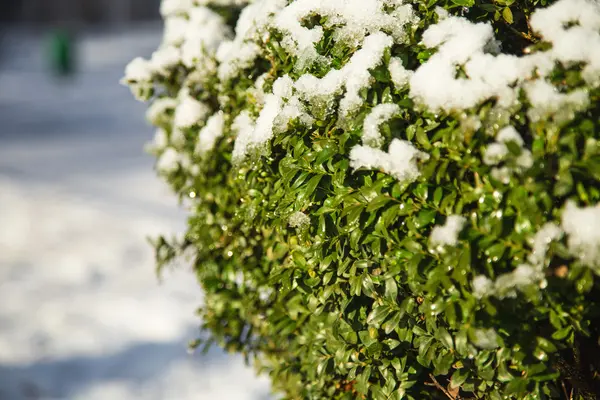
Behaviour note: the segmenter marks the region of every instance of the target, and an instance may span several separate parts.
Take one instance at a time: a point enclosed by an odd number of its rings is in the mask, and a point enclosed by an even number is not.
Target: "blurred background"
[[[203,299],[192,272],[185,265],[171,271],[160,283],[154,273],[153,253],[146,236],[183,232],[186,216],[162,182],[153,174],[153,159],[142,151],[154,133],[144,120],[145,105],[134,101],[127,88],[118,84],[126,64],[135,56],[149,56],[159,43],[162,29],[158,11],[160,0],[0,0],[0,400],[43,399],[121,400],[268,399],[269,386],[265,378],[257,378],[239,357],[230,356],[214,348],[208,355],[188,354],[185,345],[197,336],[195,309]]]

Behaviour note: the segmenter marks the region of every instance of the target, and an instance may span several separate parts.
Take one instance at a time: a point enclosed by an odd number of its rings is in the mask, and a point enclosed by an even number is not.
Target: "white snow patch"
[[[478,275],[472,280],[473,294],[474,296],[479,299],[486,297],[493,294],[494,288],[494,283],[487,277],[483,275]]]
[[[509,126],[505,127],[498,132],[496,139],[498,142],[505,143],[512,141],[522,147],[525,144],[521,136],[514,127],[509,125]]]
[[[288,128],[290,121],[297,119],[304,126],[311,126],[314,122],[314,118],[309,115],[306,111],[304,104],[302,104],[297,96],[292,96],[283,106],[280,112],[274,122],[274,126],[273,127],[274,133],[278,133],[285,132]]]
[[[276,80],[273,85],[273,93],[265,95],[263,99],[264,103],[262,108],[252,130],[243,130],[244,134],[237,137],[234,147],[233,155],[235,160],[239,161],[246,157],[252,150],[264,150],[268,142],[272,139],[274,135],[285,131],[290,121],[295,118],[299,118],[300,122],[306,125],[312,124],[313,120],[304,110],[304,106],[302,105],[297,97],[293,95],[294,87],[294,83],[288,75],[284,75]]]
[[[439,6],[436,6],[435,11],[437,15],[439,20],[441,20],[445,19],[449,17],[449,12],[445,9]]]
[[[154,135],[153,140],[145,145],[145,149],[149,152],[156,153],[161,151],[167,147],[169,142],[168,139],[168,135],[165,130],[161,128],[157,128]]]
[[[185,35],[185,40],[181,48],[182,52],[182,58],[184,65],[190,68],[196,68],[196,71],[205,74],[213,70],[203,71],[201,70],[211,63],[205,59],[213,57],[220,44],[228,38],[231,34],[230,30],[221,16],[206,7],[195,7],[190,10],[188,23]]]
[[[125,69],[125,76],[121,79],[120,83],[129,87],[134,97],[140,101],[146,101],[152,93],[154,74],[153,68],[151,62],[140,57],[137,57],[128,64]]]
[[[410,79],[413,74],[413,71],[406,70],[404,67],[401,59],[393,56],[390,60],[388,67],[394,87],[398,90],[403,89],[409,85]]]
[[[273,84],[273,88],[272,90],[274,95],[280,98],[284,99],[288,99],[292,97],[294,83],[292,79],[288,75],[284,75],[276,80]]]
[[[168,97],[162,97],[154,100],[148,108],[146,112],[146,117],[148,121],[154,125],[159,125],[165,121],[169,121],[168,112],[173,112],[176,108],[178,104],[178,100]]]
[[[561,0],[546,8],[537,10],[530,18],[530,24],[532,28],[552,43],[552,48],[549,53],[553,59],[567,65],[581,62],[586,64],[582,72],[582,76],[589,84],[596,85],[600,84],[600,38],[600,6],[596,1],[580,0]],[[573,26],[567,26],[570,22]]]
[[[531,120],[535,122],[554,116],[554,120],[559,122],[572,119],[572,113],[583,109],[589,105],[589,95],[587,89],[577,89],[567,93],[559,93],[555,87],[545,80],[539,79],[531,82],[527,82],[524,86],[528,99],[532,106],[528,111],[528,115]]]
[[[547,252],[551,242],[560,239],[563,234],[562,229],[552,222],[548,222],[541,227],[530,241],[532,247],[532,251],[527,258],[528,263],[520,264],[513,271],[502,274],[494,281],[482,275],[476,276],[473,280],[472,284],[474,297],[481,298],[491,296],[495,296],[499,298],[510,297],[515,297],[517,294],[517,290],[533,285],[543,288],[547,285],[544,272],[546,265]]]
[[[451,215],[447,217],[444,226],[435,226],[432,230],[429,239],[431,248],[439,248],[445,246],[456,246],[458,243],[458,237],[466,222],[466,217],[455,215]]]
[[[596,205],[592,207],[579,207],[572,201],[568,201],[565,206],[562,216],[561,221],[562,228],[568,236],[567,243],[570,252],[584,264],[594,268],[600,268],[600,205]]]
[[[309,74],[302,75],[296,82],[295,87],[301,98],[307,100],[314,106],[325,105],[325,114],[331,113],[333,108],[332,99],[334,95],[340,93],[344,87],[347,91],[339,103],[339,113],[342,120],[361,106],[364,102],[360,96],[360,90],[369,86],[373,79],[369,71],[381,64],[384,51],[393,44],[393,39],[384,33],[378,32],[365,38],[362,48],[355,52],[347,64],[339,70],[332,69],[321,79]]]
[[[235,38],[231,41],[223,41],[217,50],[216,57],[220,64],[218,68],[218,75],[221,81],[226,81],[231,79],[244,69],[250,67],[261,51],[259,46],[254,42],[260,40],[273,15],[286,5],[287,0],[258,0],[247,6],[243,9],[237,22],[235,30]]]
[[[510,169],[507,166],[503,166],[499,168],[492,168],[490,175],[496,180],[506,185],[510,183],[511,173]]]
[[[533,166],[533,156],[530,150],[524,148],[524,140],[514,127],[509,125],[501,129],[496,136],[496,141],[488,145],[485,150],[483,156],[483,162],[487,165],[496,165],[505,161],[509,164],[499,168],[493,168],[491,172],[491,176],[507,185],[513,172],[521,172],[530,168]],[[515,142],[520,148],[520,153],[516,157],[512,156],[506,144],[510,142]]]
[[[186,18],[179,16],[165,18],[164,23],[163,44],[168,46],[171,45],[179,46],[185,41],[189,20]]]
[[[350,153],[350,167],[356,170],[361,168],[370,169],[380,169],[402,182],[409,183],[413,182],[419,177],[420,173],[417,163],[418,160],[425,160],[429,159],[429,155],[420,151],[407,141],[397,139],[393,139],[387,152],[367,146],[358,145],[353,148]]]
[[[521,147],[524,145],[523,139],[513,126],[507,126],[499,131],[498,135],[496,137],[496,142],[489,145],[486,149],[483,158],[484,163],[487,165],[495,165],[504,160],[509,153],[506,143],[512,141]]]
[[[248,111],[244,110],[233,120],[232,129],[237,134],[232,155],[233,160],[239,162],[245,158],[248,147],[251,142],[251,138],[255,128],[255,122],[250,115]]]
[[[534,236],[532,242],[532,253],[529,255],[528,260],[532,265],[542,267],[545,261],[547,252],[551,242],[559,239],[563,234],[562,229],[554,223],[550,222],[543,225],[540,229]]]
[[[180,154],[173,147],[167,147],[162,153],[157,160],[156,167],[159,172],[166,173],[171,173],[177,171],[181,163],[182,158]]]
[[[153,78],[153,71],[151,63],[147,60],[141,57],[136,57],[126,66],[125,71],[125,77],[123,78],[125,82],[138,82],[151,81]]]
[[[171,16],[177,14],[183,14],[188,12],[193,6],[194,0],[162,0],[160,7],[160,12],[163,17]]]
[[[494,286],[495,294],[498,298],[509,297],[516,297],[516,290],[543,281],[544,277],[543,273],[540,268],[532,266],[528,264],[519,264],[516,269],[511,272],[500,275],[495,282]]]
[[[400,112],[400,107],[395,104],[388,103],[384,104],[380,104],[374,107],[366,117],[363,124],[363,129],[362,142],[367,145],[374,147],[382,147],[384,139],[381,134],[379,129],[380,125],[388,121]]]
[[[222,111],[218,111],[218,112],[209,117],[205,126],[200,130],[198,138],[198,142],[196,148],[196,152],[199,154],[203,154],[213,149],[215,145],[217,140],[223,135],[224,123],[224,115]]]
[[[499,143],[495,142],[488,145],[485,150],[483,157],[483,162],[487,165],[495,165],[501,162],[508,154],[508,149],[504,143]]]
[[[369,71],[370,70],[381,64],[383,55],[386,49],[392,46],[393,42],[392,38],[382,33],[375,33],[367,37],[364,41],[363,48],[355,53],[347,64],[343,67],[346,92],[345,96],[341,99],[339,108],[342,119],[359,108],[364,103],[359,93],[362,89],[369,86],[373,79]]]
[[[397,43],[402,43],[406,37],[406,27],[417,21],[411,5],[379,0],[299,0],[293,2],[282,10],[275,18],[275,25],[284,35],[283,45],[286,50],[299,58],[297,68],[303,68],[316,61],[325,62],[329,61],[317,53],[315,45],[323,38],[323,26],[317,26],[311,29],[303,26],[304,19],[310,16],[317,15],[327,18],[324,27],[334,29],[333,38],[337,43],[343,43],[351,47],[360,47],[367,36],[383,32],[389,33]],[[394,8],[389,13],[384,10],[385,5]]]
[[[482,123],[480,118],[478,116],[474,115],[468,115],[464,113],[463,113],[460,118],[461,128],[466,132],[474,132],[478,130],[482,127]]]
[[[571,118],[572,114],[587,106],[589,101],[587,92],[579,89],[567,94],[558,93],[545,79],[556,63],[560,62],[568,66],[574,63],[584,63],[583,77],[593,85],[600,84],[600,37],[599,29],[600,9],[597,3],[585,0],[560,0],[548,8],[536,10],[531,17],[531,26],[553,45],[551,49],[520,57],[503,54],[493,55],[500,50],[494,41],[491,25],[482,23],[474,24],[463,18],[443,15],[438,23],[430,26],[423,35],[423,43],[426,47],[439,49],[433,56],[416,70],[410,81],[411,96],[434,111],[441,110],[449,112],[471,108],[488,99],[496,98],[501,107],[509,107],[515,101],[519,88],[524,87],[533,106],[528,116],[535,121],[551,117],[560,122]],[[462,68],[467,77],[457,77],[457,68]],[[567,23],[575,23],[575,26],[567,27]]]
[[[246,131],[249,135],[237,137],[234,147],[234,159],[243,159],[248,153],[254,149],[259,149],[273,137],[273,125],[276,118],[280,113],[282,105],[282,99],[274,94],[268,94],[265,99],[265,104],[258,117],[255,125],[252,131]]]
[[[482,52],[485,46],[493,37],[493,31],[490,25],[480,23],[474,24],[462,18],[456,17],[449,17],[429,27],[423,34],[423,44],[429,48],[434,48],[438,47],[438,51],[416,70],[410,80],[410,95],[433,110],[444,110],[449,111],[469,108],[474,106],[487,97],[496,94],[497,89],[484,79],[494,76],[498,77],[505,76],[510,70],[501,71],[493,66],[489,57],[485,57]],[[478,76],[470,76],[470,79],[456,78],[456,68],[466,64],[480,53],[480,62],[476,64]],[[483,71],[481,63],[487,61],[485,67],[490,69]]]
[[[310,217],[304,213],[300,211],[297,211],[290,216],[288,222],[289,222],[289,226],[293,228],[301,228],[309,225],[310,223]]]
[[[174,119],[173,123],[175,128],[188,128],[201,122],[206,118],[210,111],[209,107],[205,104],[197,100],[191,96],[188,89],[184,87],[181,91],[178,97],[179,103],[175,111]]]
[[[153,71],[159,74],[164,76],[168,76],[175,67],[181,62],[182,56],[180,49],[174,46],[166,46],[160,48],[152,54],[150,61]]]
[[[497,348],[499,345],[499,336],[493,328],[487,329],[478,329],[474,330],[473,339],[473,343],[478,347],[482,349],[489,350]]]

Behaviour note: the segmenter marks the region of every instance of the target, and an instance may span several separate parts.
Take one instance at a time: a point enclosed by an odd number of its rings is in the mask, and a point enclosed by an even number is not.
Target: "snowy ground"
[[[257,378],[239,357],[231,357],[215,349],[206,356],[186,354],[186,343],[195,337],[197,321],[193,310],[203,299],[191,273],[184,268],[173,271],[160,285],[154,274],[152,252],[145,240],[147,235],[182,231],[185,220],[174,199],[152,172],[152,159],[141,150],[153,131],[143,123],[144,106],[133,102],[126,89],[116,85],[125,63],[136,54],[148,55],[159,40],[157,27],[141,27],[127,32],[87,35],[79,41],[80,73],[69,81],[57,81],[45,72],[41,38],[22,32],[9,32],[0,65],[0,294],[0,400],[51,399],[114,400],[267,399],[269,390],[266,380]]]

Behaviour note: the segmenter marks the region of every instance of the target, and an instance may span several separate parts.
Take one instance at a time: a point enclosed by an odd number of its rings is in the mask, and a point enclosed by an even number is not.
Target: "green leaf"
[[[453,388],[457,388],[461,387],[468,378],[469,376],[469,370],[465,368],[463,368],[455,370],[450,379],[450,387]]]
[[[508,7],[507,7],[503,9],[502,14],[502,15],[504,19],[508,24],[512,24],[513,22],[513,15],[511,9]]]
[[[552,338],[556,340],[562,340],[569,336],[572,332],[572,327],[570,326],[565,326],[567,327],[561,329],[557,331],[552,334]]]
[[[392,311],[389,306],[385,305],[381,305],[374,308],[369,314],[367,318],[367,324],[372,325],[379,327],[383,323],[390,313]]]
[[[403,312],[395,312],[390,315],[392,315],[382,326],[386,334],[389,334],[397,328],[404,314]]]
[[[394,278],[387,278],[385,281],[385,292],[384,296],[386,300],[391,301],[389,302],[394,303],[397,301],[398,291],[398,287],[396,282]]]
[[[371,376],[371,372],[372,368],[369,364],[369,366],[365,367],[363,371],[357,376],[357,384],[355,387],[358,392],[362,394],[366,394],[368,391],[368,387],[369,387],[368,383]]]
[[[292,257],[296,265],[304,269],[307,265],[307,261],[303,254],[297,251],[296,251],[292,253]]]
[[[480,8],[487,12],[491,12],[492,13],[496,11],[496,6],[492,4],[488,4],[485,3],[477,5],[480,7],[478,8]]]
[[[491,261],[495,262],[502,258],[503,255],[506,250],[506,246],[502,243],[497,243],[487,248],[489,249],[486,249],[485,253],[491,260]]]
[[[438,213],[434,210],[422,210],[417,216],[416,220],[416,224],[415,224],[417,228],[422,228],[428,225],[433,221],[437,214]]]
[[[523,378],[514,378],[514,379],[510,381],[507,385],[505,389],[506,394],[511,394],[518,395],[524,393],[527,389],[527,380]]]
[[[454,360],[454,356],[450,352],[446,352],[448,353],[441,355],[440,353],[437,357],[433,358],[433,363],[435,367],[434,375],[446,375],[448,374]]]
[[[393,103],[394,101],[394,100],[391,93],[391,87],[389,86],[387,86],[384,90],[382,94],[382,103]]]
[[[462,356],[466,356],[468,353],[468,346],[467,348],[468,340],[467,333],[465,329],[463,327],[463,329],[457,332],[454,339],[455,346],[457,353],[461,355]]]
[[[426,150],[430,149],[431,148],[431,144],[428,137],[426,132],[423,128],[419,127],[416,130],[416,138],[418,143]]]
[[[454,346],[452,337],[448,331],[443,327],[439,327],[436,332],[436,337],[446,348],[450,350],[454,349]]]
[[[363,292],[369,297],[376,297],[376,293],[373,281],[370,275],[366,273],[362,275],[362,282]]]
[[[311,197],[318,185],[323,176],[324,175],[314,175],[308,182],[304,190],[299,192],[298,198],[298,202],[302,202]]]
[[[473,0],[452,0],[453,3],[459,6],[468,7],[472,7],[475,3],[475,1]]]
[[[368,203],[366,210],[368,212],[372,212],[384,206],[392,200],[391,196],[385,195],[380,195]]]
[[[438,186],[434,192],[433,201],[436,206],[440,206],[439,205],[442,199],[443,193],[443,188]]]
[[[556,352],[558,350],[556,346],[550,341],[542,337],[536,337],[537,342],[539,347],[545,351],[545,352],[550,353]]]

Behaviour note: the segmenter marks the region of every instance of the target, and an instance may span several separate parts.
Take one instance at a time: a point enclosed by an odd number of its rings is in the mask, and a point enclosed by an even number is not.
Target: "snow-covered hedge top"
[[[370,398],[438,398],[427,386],[430,373],[462,396],[540,398],[557,389],[569,368],[583,373],[585,384],[569,383],[584,397],[595,389],[587,380],[591,367],[569,359],[569,351],[581,351],[582,337],[593,336],[600,267],[600,152],[597,109],[600,80],[600,4],[589,0],[475,2],[471,0],[253,0],[163,0],[164,41],[149,60],[137,58],[127,66],[123,80],[138,99],[151,102],[146,118],[158,128],[150,150],[158,156],[157,169],[191,207],[189,231],[183,241],[158,241],[159,265],[187,249],[192,249],[201,284],[207,292],[203,323],[219,344],[255,355],[273,377],[275,387],[294,398],[352,398],[359,393]]]

